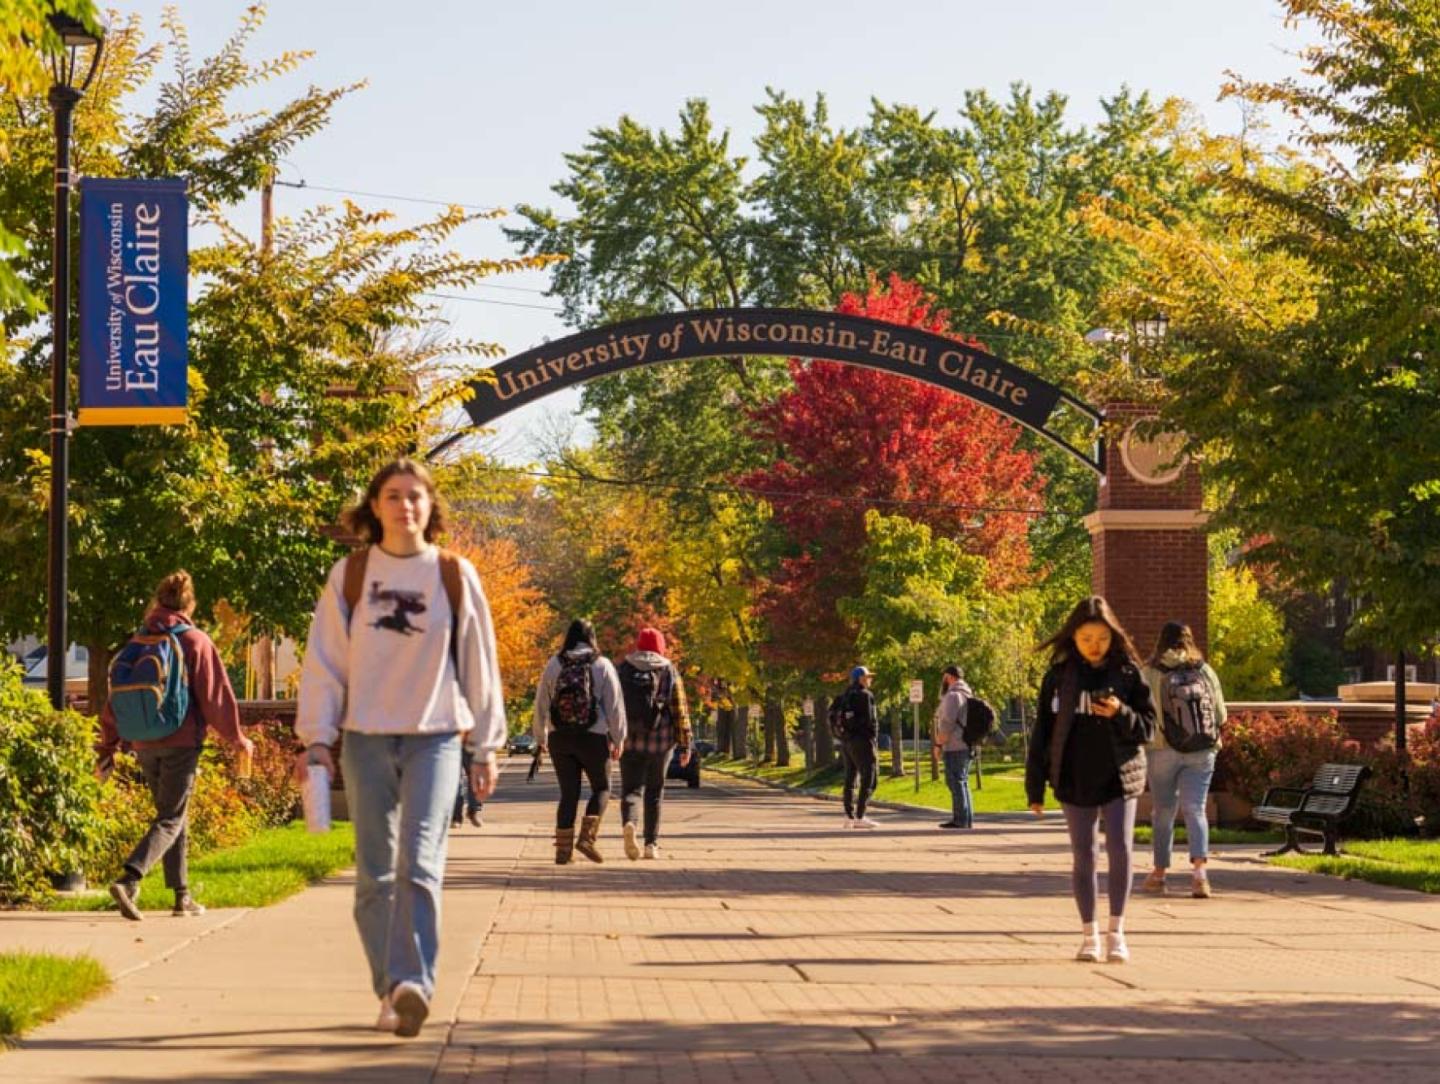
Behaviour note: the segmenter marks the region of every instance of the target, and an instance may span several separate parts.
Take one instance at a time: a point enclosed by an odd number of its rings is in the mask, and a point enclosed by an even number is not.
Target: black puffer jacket
[[[1060,802],[1084,805],[1102,804],[1106,794],[1128,798],[1137,797],[1144,791],[1146,774],[1145,746],[1154,735],[1155,712],[1150,689],[1137,668],[1128,662],[1108,665],[1102,670],[1073,659],[1052,666],[1042,681],[1035,729],[1031,737],[1026,769],[1027,800],[1032,804],[1042,804],[1047,781]],[[1078,719],[1106,722],[1115,775],[1109,775],[1109,762],[1105,764],[1106,778],[1075,780],[1066,767],[1075,747],[1070,735]],[[1106,686],[1114,690],[1121,704],[1117,714],[1108,720],[1082,714],[1088,700],[1081,692]]]

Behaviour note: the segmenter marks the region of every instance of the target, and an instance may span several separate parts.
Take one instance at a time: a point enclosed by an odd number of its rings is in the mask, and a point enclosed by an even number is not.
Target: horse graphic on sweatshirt
[[[371,627],[386,629],[407,636],[413,633],[424,633],[424,629],[411,623],[408,617],[426,612],[427,608],[422,592],[393,589],[382,589],[379,581],[371,581],[368,600],[372,607],[390,606],[393,611],[370,623]]]

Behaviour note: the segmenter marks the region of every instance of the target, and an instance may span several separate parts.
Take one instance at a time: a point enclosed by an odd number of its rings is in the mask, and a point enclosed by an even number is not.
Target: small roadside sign
[[[915,679],[909,682],[909,701],[913,704],[919,704],[923,702],[924,698],[924,684],[922,679]]]

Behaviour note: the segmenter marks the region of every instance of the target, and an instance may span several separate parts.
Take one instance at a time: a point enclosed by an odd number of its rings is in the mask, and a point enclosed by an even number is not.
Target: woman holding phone
[[[1050,652],[1050,667],[1042,680],[1036,725],[1030,742],[1026,771],[1027,797],[1033,814],[1042,816],[1047,782],[1062,805],[1072,849],[1072,887],[1084,930],[1077,961],[1126,963],[1130,956],[1124,933],[1124,916],[1131,888],[1136,807],[1146,781],[1145,745],[1153,738],[1155,710],[1136,650],[1105,599],[1093,595],[1077,605],[1059,631],[1039,648]],[[1103,947],[1096,915],[1098,892],[1098,827],[1104,819],[1108,865],[1109,924]]]

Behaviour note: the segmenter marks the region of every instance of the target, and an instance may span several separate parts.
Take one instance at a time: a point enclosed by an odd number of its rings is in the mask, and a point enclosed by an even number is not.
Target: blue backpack
[[[142,627],[117,653],[110,665],[110,705],[120,737],[127,741],[155,741],[168,737],[180,728],[189,707],[189,680],[178,635],[193,627],[182,623],[158,632]]]

